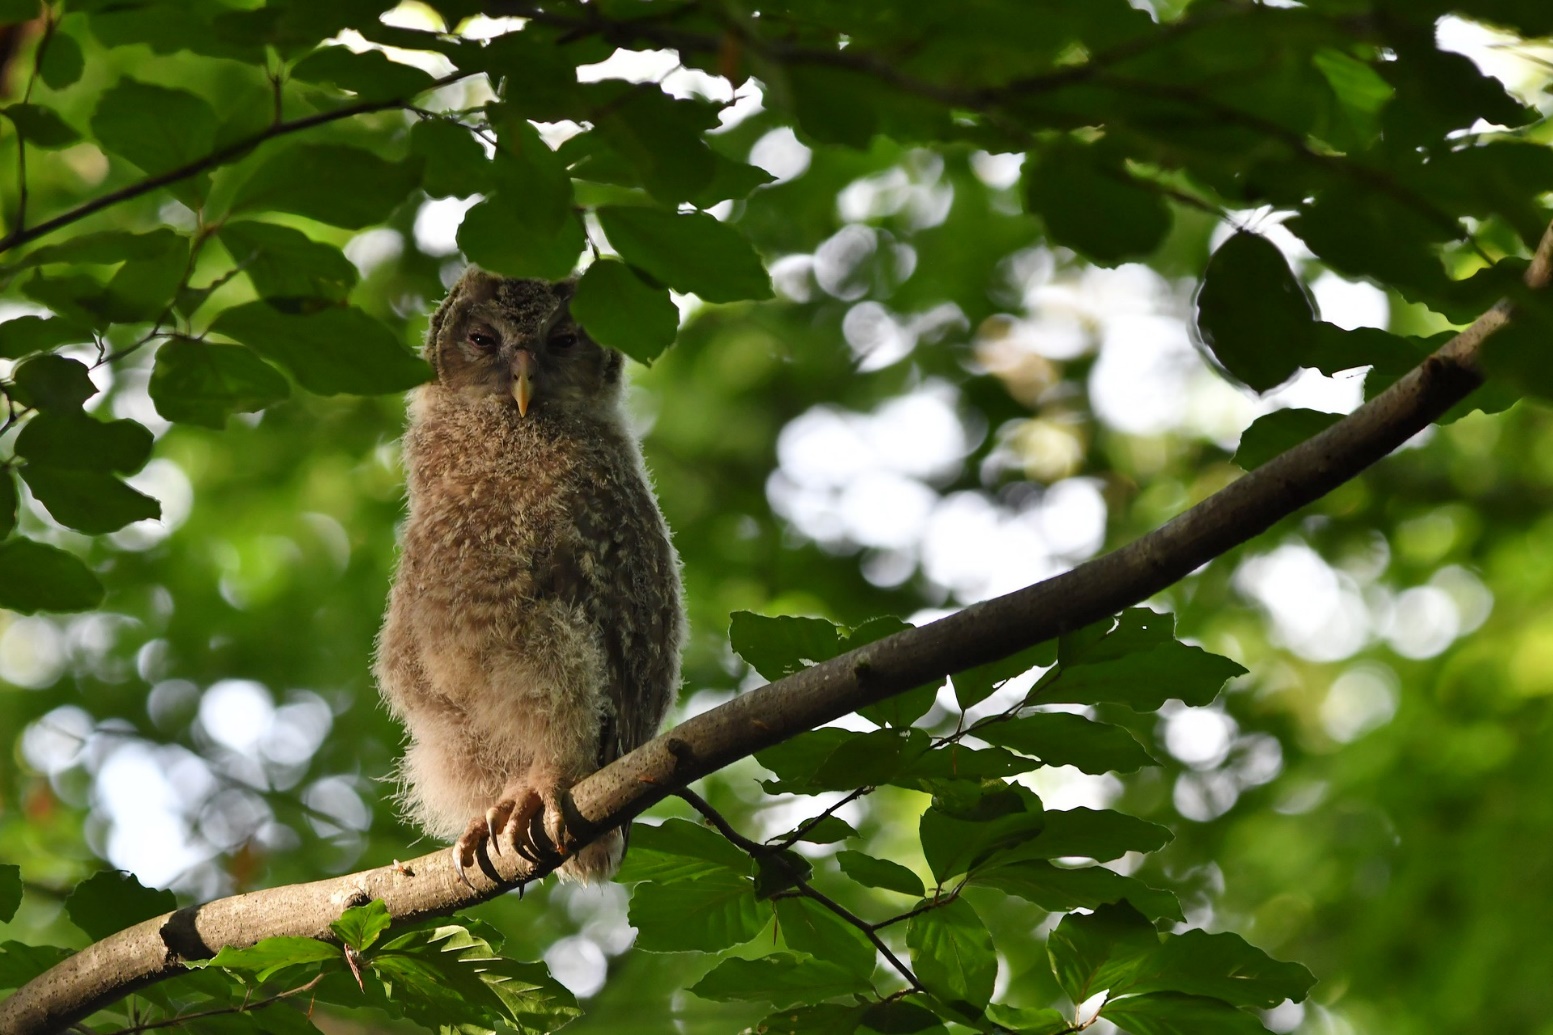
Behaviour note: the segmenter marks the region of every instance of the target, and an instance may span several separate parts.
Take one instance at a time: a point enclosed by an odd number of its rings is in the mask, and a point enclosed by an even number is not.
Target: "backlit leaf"
[[[997,958],[991,937],[975,910],[963,899],[955,899],[941,906],[918,914],[908,921],[907,940],[915,973],[929,992],[971,1016],[979,1016],[991,998],[997,973]]]
[[[592,264],[580,277],[569,310],[592,338],[600,344],[620,351],[641,363],[648,364],[672,344],[678,329],[679,313],[667,290],[647,284],[625,264],[602,259]]]
[[[856,851],[843,851],[837,854],[837,860],[843,872],[852,879],[867,886],[889,890],[917,897],[922,897],[926,893],[921,879],[916,873],[899,863],[886,859],[881,859]]]
[[[747,240],[737,230],[701,212],[679,213],[647,208],[610,205],[598,208],[595,213],[611,244],[626,262],[638,267],[666,286],[715,302],[770,298],[772,294],[767,272]]]
[[[284,377],[245,347],[178,339],[166,343],[158,350],[149,385],[149,392],[159,414],[169,420],[221,428],[231,413],[258,410],[287,397],[291,391]]]
[[[432,374],[425,362],[411,353],[387,327],[358,308],[330,306],[304,315],[284,313],[263,301],[254,301],[222,311],[210,330],[234,339],[287,369],[304,387],[319,394],[376,394],[403,391],[427,380]]]
[[[1072,765],[1086,773],[1129,772],[1158,763],[1125,728],[1091,720],[1079,715],[1059,712],[1026,714],[1004,721],[984,723],[975,727],[974,734],[987,742],[1036,756],[1049,765]]]
[[[122,871],[104,870],[81,882],[65,897],[64,908],[70,920],[95,941],[140,922],[173,910],[177,905],[172,891],[146,888],[131,874]]]
[[[104,596],[104,587],[83,562],[72,554],[49,545],[23,538],[13,538],[0,543],[0,607],[27,614],[39,611],[83,611],[96,607]]]
[[[89,534],[103,534],[114,531],[136,521],[157,519],[162,513],[156,500],[137,491],[109,473],[86,469],[75,469],[31,463],[22,468],[22,475],[33,495],[59,523]]]
[[[299,144],[273,151],[236,191],[230,207],[235,214],[268,211],[288,212],[347,229],[360,229],[385,220],[416,189],[420,174],[420,160],[412,158],[393,163],[361,148],[332,144]]]
[[[668,883],[644,882],[634,888],[628,914],[630,923],[638,929],[636,947],[649,952],[715,951],[748,941],[765,926],[771,911],[756,900],[753,881],[728,871],[718,870],[683,877]]]
[[[716,1001],[751,1001],[768,1002],[779,1007],[812,1002],[868,990],[867,980],[838,965],[824,960],[801,960],[786,953],[775,953],[756,959],[729,958],[723,961],[689,990],[697,996]]]
[[[1102,1012],[1103,1017],[1132,1035],[1265,1035],[1268,1031],[1255,1016],[1216,999],[1167,992],[1133,996],[1107,1003]]]

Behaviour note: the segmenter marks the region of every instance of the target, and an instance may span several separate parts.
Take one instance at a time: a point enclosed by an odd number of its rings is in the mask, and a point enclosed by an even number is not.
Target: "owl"
[[[622,355],[593,342],[568,312],[573,283],[501,278],[471,267],[431,318],[425,353],[436,378],[412,392],[403,447],[408,503],[401,555],[378,644],[374,674],[387,707],[406,729],[406,749],[397,774],[405,812],[428,833],[455,842],[452,851],[460,878],[483,846],[499,854],[503,843],[534,856],[537,830],[556,845],[560,791],[654,736],[677,690],[684,621],[678,559],[622,406]],[[566,860],[559,874],[581,882],[614,874],[626,845],[618,828]]]

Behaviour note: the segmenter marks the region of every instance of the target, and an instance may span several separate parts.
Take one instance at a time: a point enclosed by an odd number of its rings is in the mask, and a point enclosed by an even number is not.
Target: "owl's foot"
[[[474,887],[466,874],[466,867],[476,865],[479,851],[483,845],[498,856],[502,853],[502,840],[506,840],[519,856],[534,864],[556,864],[560,856],[555,847],[559,841],[543,822],[548,805],[558,816],[558,803],[548,802],[537,790],[525,788],[493,804],[483,815],[475,817],[451,849],[457,875],[467,886]]]

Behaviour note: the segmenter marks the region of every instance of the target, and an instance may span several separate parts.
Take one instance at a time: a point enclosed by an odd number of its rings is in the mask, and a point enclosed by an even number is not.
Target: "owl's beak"
[[[533,393],[533,376],[534,358],[532,353],[525,349],[520,349],[515,354],[512,361],[512,372],[513,378],[511,388],[512,394],[516,402],[521,416],[526,416]]]

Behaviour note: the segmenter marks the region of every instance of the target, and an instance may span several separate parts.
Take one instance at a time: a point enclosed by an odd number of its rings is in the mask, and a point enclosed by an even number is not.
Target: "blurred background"
[[[1261,399],[1222,380],[1191,341],[1193,272],[1238,225],[1283,246],[1329,322],[1426,335],[1442,328],[1425,312],[1320,268],[1268,211],[1239,213],[1233,225],[1184,209],[1151,263],[1101,270],[1047,245],[1015,194],[1021,157],[963,149],[943,155],[877,141],[868,153],[807,145],[765,111],[757,82],[738,91],[661,53],[621,52],[584,74],[644,82],[726,103],[713,146],[768,170],[776,182],[713,212],[738,223],[770,263],[775,302],[715,307],[682,297],[680,342],[649,369],[633,367],[630,405],[685,566],[692,633],[676,722],[762,682],[726,645],[730,611],[820,615],[848,625],[885,613],[919,622],[1059,572],[1149,530],[1239,475],[1230,457],[1254,417],[1287,405],[1346,413],[1364,398],[1363,370],[1328,378],[1310,372]],[[1307,963],[1320,979],[1310,1003],[1273,1012],[1275,1031],[1553,1031],[1545,963],[1553,884],[1553,431],[1545,411],[1525,404],[1429,430],[1371,472],[1152,601],[1178,614],[1181,634],[1250,668],[1213,707],[1102,715],[1130,727],[1164,765],[1121,780],[1047,768],[1025,777],[1051,807],[1111,806],[1170,826],[1177,839],[1161,853],[1114,864],[1181,895],[1192,925],[1237,931],[1274,955]],[[97,370],[96,412],[136,418],[159,435],[152,462],[129,482],[162,502],[163,516],[94,541],[58,526],[24,500],[23,531],[84,554],[110,589],[100,611],[70,616],[0,614],[0,857],[23,862],[29,894],[4,938],[80,942],[59,913],[60,893],[103,865],[192,901],[345,872],[436,849],[396,819],[386,783],[400,740],[370,685],[369,664],[402,518],[401,399],[295,396],[216,432],[162,421],[145,394],[151,355]],[[725,1032],[759,1019],[759,1009],[685,1001],[702,962],[631,952],[623,887],[545,887],[476,911],[509,934],[508,954],[546,960],[589,1010],[570,1031]],[[408,204],[387,225],[355,235],[307,223],[308,233],[343,245],[361,277],[351,299],[419,341],[427,314],[462,268],[453,235],[472,198]],[[1439,37],[1544,112],[1553,53],[1447,18]],[[701,791],[752,837],[781,832],[833,799],[767,797],[750,759],[710,778]],[[892,857],[910,861],[922,796],[889,789],[840,813]],[[83,99],[129,70],[150,81],[171,57],[137,47],[103,51],[87,37]],[[88,143],[38,158],[61,195],[103,182],[108,161]],[[1012,900],[988,923],[1034,929],[1046,914]],[[1045,959],[1004,958],[998,984],[1037,980]],[[178,225],[191,215],[174,201],[141,202],[140,218]],[[212,62],[210,97],[249,86]],[[390,22],[424,28],[429,11],[404,3]],[[455,86],[438,104],[466,108],[486,98]],[[500,19],[466,23],[469,36],[503,32]],[[554,147],[577,127],[543,127]],[[0,319],[39,310],[0,302]],[[651,815],[689,814],[673,801]]]

